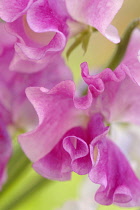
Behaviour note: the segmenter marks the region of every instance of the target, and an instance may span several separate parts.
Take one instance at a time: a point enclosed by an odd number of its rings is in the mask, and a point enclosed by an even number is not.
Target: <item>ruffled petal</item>
[[[88,71],[88,67],[86,63],[81,64],[82,71],[82,75],[85,82],[87,83],[94,98],[94,108],[93,112],[99,112],[103,114],[107,122],[118,121],[125,122],[138,123],[139,125],[140,121],[139,119],[140,114],[139,110],[140,104],[140,88],[138,84],[136,82],[132,72],[128,69],[125,64],[121,64],[115,71],[109,70],[111,69],[106,69],[102,72],[98,74],[94,75],[89,75]]]
[[[65,150],[69,153],[72,160],[71,164],[72,166],[72,170],[77,173],[81,175],[88,174],[92,167],[92,160],[90,156],[89,149],[89,145],[96,136],[107,133],[109,128],[104,126],[103,121],[102,123],[103,118],[101,114],[97,113],[91,117],[88,122],[86,130],[85,130],[81,128],[77,128],[73,129],[72,135],[65,137],[65,139],[63,141],[63,146]],[[94,157],[96,160],[97,153],[96,155],[97,149],[98,148],[95,148],[93,154],[94,152]],[[77,132],[75,134],[74,130],[75,131]]]
[[[86,98],[88,102],[80,104],[78,100],[74,97],[75,89],[75,84],[71,81],[64,81],[59,84],[49,91],[44,88],[27,88],[27,94],[28,98],[33,105],[38,115],[39,119],[39,124],[37,128],[31,132],[26,134],[20,135],[19,140],[22,147],[26,154],[33,162],[38,160],[50,152],[53,148],[60,140],[63,135],[70,129],[75,126],[79,126],[84,123],[84,117],[83,112],[80,108],[85,109],[87,105],[90,106],[91,96]],[[79,107],[79,109],[75,108]],[[38,145],[38,141],[40,142]]]
[[[94,148],[96,144],[98,146],[98,150],[99,156],[98,161],[93,167],[89,174],[90,179],[91,179],[94,183],[101,184],[101,186],[98,190],[95,196],[95,200],[101,204],[104,205],[109,205],[113,203],[118,205],[127,207],[138,206],[140,205],[140,182],[132,170],[131,167],[125,157],[117,146],[111,141],[104,136],[97,136],[98,139],[94,139],[92,143],[91,144],[91,155],[93,151],[93,147]],[[95,145],[94,143],[95,140]]]
[[[83,139],[85,139],[86,141],[85,130],[80,127],[74,127],[64,134],[64,135],[55,147],[44,157],[38,161],[36,161],[33,165],[34,168],[38,173],[47,178],[62,180],[70,179],[71,175],[71,171],[75,171],[76,173],[83,174],[87,174],[91,168],[91,163],[88,153],[89,155],[89,149],[86,143]],[[87,157],[85,162],[85,156],[87,156],[88,154],[88,159]],[[90,164],[90,169],[89,167]]]
[[[103,35],[111,41],[115,43],[118,43],[120,40],[117,30],[112,26],[110,24],[114,17],[121,7],[123,2],[123,0],[116,1],[112,0],[88,0],[80,0],[82,1],[77,0],[73,0],[69,1],[70,0],[65,0],[68,11],[73,18],[74,19],[85,24],[91,25],[92,26],[99,30]]]
[[[24,54],[27,58],[37,60],[42,59],[45,57],[55,54],[61,51],[64,47],[66,43],[66,35],[62,32],[57,29],[53,28],[47,28],[43,30],[45,31],[36,32],[31,29],[27,21],[26,16],[24,16],[20,18],[11,23],[7,23],[7,29],[10,33],[16,37],[17,37],[17,41],[15,47],[16,52],[21,56],[22,59],[23,55]]]
[[[33,0],[17,0],[19,1],[15,0],[1,0],[0,3],[0,17],[7,22],[12,22],[17,19],[17,18],[21,16],[28,10],[30,6],[33,2]]]
[[[92,165],[91,166],[91,162],[89,154],[89,148],[87,142],[87,138],[86,133],[84,129],[80,127],[75,127],[77,128],[73,128],[66,136],[63,141],[63,148],[67,151],[70,156],[71,160],[71,167],[73,171],[81,175],[87,174],[90,170]]]

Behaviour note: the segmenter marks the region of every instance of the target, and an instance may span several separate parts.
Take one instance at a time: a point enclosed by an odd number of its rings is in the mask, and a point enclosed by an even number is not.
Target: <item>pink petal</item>
[[[3,51],[4,53],[5,48],[9,48],[13,47],[14,43],[15,43],[16,39],[15,37],[10,35],[10,34],[6,32],[5,25],[5,23],[1,22],[0,25],[0,29],[1,37],[0,42],[1,40],[0,47],[0,55],[2,55]]]
[[[76,127],[72,129],[71,129],[69,133],[66,136],[63,141],[63,148],[67,151],[70,156],[71,160],[71,167],[73,171],[77,173],[82,175],[86,174],[90,171],[91,167],[91,163],[89,155],[89,148],[87,142],[87,137],[84,129],[80,127]]]
[[[104,116],[105,118],[108,122],[115,121],[127,122],[140,123],[139,117],[138,117],[140,114],[139,110],[140,104],[140,89],[133,76],[133,72],[130,71],[126,65],[121,64],[114,72],[110,69],[106,69],[102,72],[98,74],[94,75],[89,75],[88,70],[87,64],[83,63],[81,66],[82,70],[82,74],[83,78],[87,84],[88,84],[94,98],[94,112],[101,112]]]
[[[71,81],[64,81],[55,86],[52,90],[48,91],[44,88],[27,88],[27,95],[34,107],[37,112],[39,119],[39,126],[33,131],[26,134],[21,135],[19,139],[21,145],[23,149],[27,155],[31,160],[36,161],[44,156],[50,152],[53,148],[59,141],[64,134],[70,129],[82,123],[82,120],[78,119],[77,115],[79,115],[81,111],[76,109],[73,102],[75,87],[74,83]],[[41,142],[38,146],[38,139]]]
[[[67,11],[66,5],[64,0],[56,0],[58,1],[54,0],[48,0],[48,2],[50,6],[56,14],[57,14],[61,17],[64,18],[68,18],[69,16],[68,12]]]
[[[10,33],[16,37],[17,37],[17,41],[15,47],[16,52],[21,56],[22,59],[24,53],[24,60],[27,56],[27,59],[37,60],[42,59],[45,57],[55,54],[61,51],[64,47],[66,43],[66,34],[65,34],[60,30],[56,27],[52,28],[51,25],[42,30],[37,31],[37,32],[31,29],[27,21],[26,16],[22,16],[24,17],[19,18],[13,22],[7,24],[7,29]]]
[[[38,2],[34,2],[27,14],[27,21],[31,29],[36,32],[44,32],[49,30],[53,31],[57,31],[59,32],[65,30],[65,28],[62,28],[65,26],[65,22],[61,22],[64,20],[62,19],[61,21],[61,16],[59,16],[55,11],[54,13],[53,8],[51,8],[48,2],[49,1],[41,0],[36,1]]]
[[[21,16],[28,10],[30,6],[33,2],[33,0],[9,0],[11,1],[7,0],[1,0],[0,3],[0,17],[7,22],[12,22]]]
[[[1,39],[2,51],[0,58],[0,72],[1,76],[0,81],[0,87],[2,91],[0,93],[0,115],[2,120],[7,124],[16,124],[16,126],[21,127],[26,129],[35,124],[37,124],[37,117],[35,111],[25,95],[25,89],[29,86],[43,86],[49,88],[51,88],[58,83],[63,80],[72,79],[71,73],[69,69],[65,64],[63,59],[59,56],[61,55],[54,56],[53,61],[44,67],[40,67],[42,71],[35,73],[30,74],[17,72],[13,72],[9,71],[10,65],[14,55],[14,41],[11,39],[14,37],[7,33],[3,26],[3,22],[0,25],[0,31],[3,36],[6,40]],[[23,64],[22,68],[29,68],[29,63],[25,60],[21,63]],[[17,66],[19,72],[20,70],[20,66]]]
[[[136,82],[140,85],[140,64],[137,58],[138,53],[140,49],[140,31],[139,29],[135,29],[132,35],[131,36],[130,42],[129,42],[125,56],[123,59],[122,63],[126,65],[128,67]]]
[[[77,0],[73,0],[69,1],[70,0],[65,0],[68,11],[72,17],[74,19],[85,24],[91,25],[92,26],[99,30],[104,36],[110,40],[115,43],[117,43],[120,41],[117,30],[112,26],[110,24],[114,17],[121,7],[123,2],[123,0],[116,1],[112,0],[80,0],[82,1]]]
[[[101,115],[101,114],[96,113],[98,114],[93,115],[90,120],[88,124],[87,129],[79,128],[78,127],[71,130],[71,135],[66,136],[63,141],[63,146],[64,148],[70,155],[72,162],[71,161],[72,169],[73,171],[81,175],[88,174],[92,167],[92,164],[89,152],[89,145],[92,140],[97,136],[103,133],[103,134],[107,133],[108,129],[108,128],[107,126],[106,128],[102,122],[103,119]]]
[[[13,107],[12,112],[13,110],[13,120],[19,125],[23,127],[26,125],[27,128],[34,123],[35,124],[37,124],[37,117],[33,108],[29,102],[25,94],[25,89],[29,86],[43,86],[49,88],[51,88],[58,83],[63,80],[71,79],[72,77],[71,73],[67,66],[65,65],[64,61],[60,56],[56,56],[53,61],[53,63],[48,64],[48,66],[36,73],[28,74],[16,73],[14,74],[13,72],[10,74],[14,75],[13,79],[11,82],[13,93],[13,101],[14,99]],[[27,65],[23,66],[26,67],[26,66]]]
[[[61,140],[60,143],[59,143],[54,147],[52,151],[47,154],[46,156],[41,159],[37,161],[33,164],[33,167],[36,171],[38,173],[46,178],[56,180],[62,181],[69,180],[71,177],[71,169],[70,158],[67,152],[63,149],[62,142]]]
[[[101,184],[101,186],[98,190],[95,196],[96,201],[103,205],[109,205],[113,203],[118,205],[127,207],[138,206],[140,205],[140,182],[132,170],[128,162],[122,153],[114,143],[106,138],[105,136],[97,136],[98,140],[94,139],[91,145],[91,155],[93,149],[97,144],[98,146],[98,150],[99,156],[98,161],[93,167],[89,174],[90,179],[95,183],[100,184]],[[95,145],[94,143],[95,140]]]
[[[87,155],[89,151],[88,152],[88,147],[85,141],[76,136],[72,135],[74,136],[69,136],[64,139],[63,144],[64,149],[69,153],[72,160],[74,160],[82,157]]]

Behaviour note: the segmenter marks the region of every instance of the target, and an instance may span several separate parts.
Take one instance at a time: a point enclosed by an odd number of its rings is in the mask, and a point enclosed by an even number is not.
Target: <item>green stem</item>
[[[23,172],[24,168],[26,168],[26,166],[30,164],[30,161],[28,159],[21,150],[19,147],[19,155],[18,155],[16,160],[15,160],[14,164],[12,164],[8,171],[9,171],[9,175],[8,182],[14,181],[12,180],[14,179],[18,176]]]
[[[20,195],[18,192],[15,196],[14,194],[14,199],[9,202],[8,201],[8,205],[6,202],[6,205],[2,206],[1,205],[1,210],[11,210],[16,208],[14,207],[17,207],[20,203],[24,201],[35,193],[41,188],[47,184],[52,182],[43,178],[38,178],[40,179],[37,179],[35,183],[31,183],[31,185],[27,187],[27,190],[26,187],[24,191],[21,190],[21,191]]]
[[[12,170],[16,169],[18,166],[20,162],[23,158],[26,159],[27,159],[23,152],[19,146],[18,145],[15,149],[15,150],[9,162],[8,166],[8,170],[11,175]]]
[[[26,156],[25,156],[20,147],[18,147],[14,153],[9,163],[8,168],[8,179],[6,183],[3,187],[2,191],[0,193],[0,199],[2,198],[5,193],[14,182],[19,178],[30,163],[30,162]]]
[[[117,43],[117,47],[116,51],[113,56],[110,62],[107,66],[109,68],[113,70],[119,65],[123,58],[127,49],[128,44],[131,37],[131,35],[134,29],[138,27],[139,25],[140,27],[140,18],[133,20],[131,24],[130,22],[130,24],[126,30],[123,36],[122,37],[121,41],[118,45]]]

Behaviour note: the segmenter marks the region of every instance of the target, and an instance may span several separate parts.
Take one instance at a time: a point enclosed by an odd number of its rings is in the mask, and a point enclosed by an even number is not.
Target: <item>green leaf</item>
[[[92,34],[92,33],[97,32],[97,29],[96,29],[92,27],[88,27],[87,29],[81,32],[81,34],[77,34],[79,35],[75,38],[75,40],[69,48],[66,53],[67,60],[73,51],[74,50],[81,44],[82,46],[82,48],[84,52],[84,55],[87,51],[88,47],[90,38]]]
[[[89,30],[88,33],[85,34],[85,36],[83,36],[82,43],[82,48],[84,52],[84,55],[86,53],[88,48],[89,42],[91,36],[91,32]]]

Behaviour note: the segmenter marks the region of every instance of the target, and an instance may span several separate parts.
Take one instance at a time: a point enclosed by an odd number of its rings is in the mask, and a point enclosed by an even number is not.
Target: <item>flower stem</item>
[[[24,154],[19,146],[18,146],[15,151],[9,163],[8,168],[8,179],[4,186],[3,187],[2,191],[0,193],[0,199],[2,198],[5,193],[14,182],[19,178],[30,163],[30,162]]]
[[[121,41],[118,45],[117,43],[117,48],[110,62],[107,66],[107,68],[109,68],[113,70],[118,66],[124,57],[125,53],[127,49],[128,44],[131,37],[131,35],[134,29],[140,26],[140,18],[136,18],[138,19],[133,20],[129,25],[124,34],[122,37]]]
[[[9,210],[15,209],[15,207],[17,207],[20,203],[24,201],[35,193],[41,188],[47,184],[51,183],[51,181],[50,180],[46,180],[46,179],[41,177],[39,178],[38,178],[35,182],[31,183],[28,186],[23,192],[23,190],[19,191],[22,193],[15,193],[17,194],[13,196],[15,197],[9,202],[4,204],[6,205],[2,206],[1,205],[1,210],[7,210],[11,209]]]

